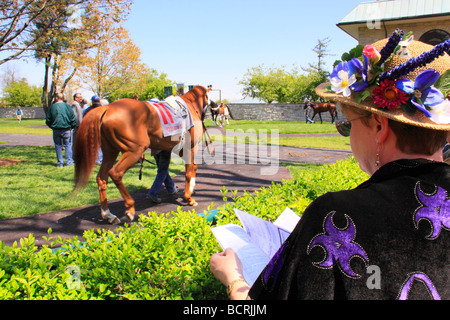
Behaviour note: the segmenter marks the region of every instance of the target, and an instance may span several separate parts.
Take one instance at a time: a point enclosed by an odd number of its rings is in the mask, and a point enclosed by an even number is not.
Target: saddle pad
[[[159,116],[163,131],[164,137],[172,136],[180,134],[184,135],[183,134],[192,127],[194,126],[193,118],[186,103],[181,98],[177,97],[170,97],[163,101],[159,102],[147,101],[157,112]]]

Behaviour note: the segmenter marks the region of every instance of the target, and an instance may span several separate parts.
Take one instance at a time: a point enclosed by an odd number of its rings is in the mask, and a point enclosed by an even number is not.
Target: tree
[[[311,64],[309,64],[310,68],[311,68],[320,74],[324,72],[324,71],[323,67],[326,65],[324,60],[322,59],[328,56],[332,56],[329,53],[328,46],[331,40],[328,37],[318,41],[317,45],[311,50],[316,53],[318,58],[317,66],[315,66]]]
[[[38,40],[34,42],[33,47],[36,58],[44,62],[45,67],[42,103],[45,111],[48,109],[57,91],[63,91],[76,74],[80,66],[85,63],[88,51],[102,44],[99,34],[111,29],[113,25],[122,23],[128,13],[132,0],[65,0],[69,6],[64,9],[65,15],[59,15],[57,20],[51,7],[46,10],[33,22],[35,26],[35,34],[41,34]],[[54,29],[41,30],[49,21],[53,21]],[[51,81],[50,78],[50,68],[51,70]]]
[[[315,92],[315,88],[320,84],[327,81],[330,75],[330,74],[325,67],[326,65],[324,58],[328,56],[334,56],[329,53],[328,46],[331,40],[328,37],[318,41],[317,45],[311,50],[316,53],[318,58],[317,65],[309,64],[308,68],[302,69],[307,72],[310,79],[309,85],[305,89],[305,98],[308,100],[323,100]]]
[[[25,78],[18,81],[12,81],[8,83],[4,89],[5,101],[8,106],[13,107],[21,106],[22,107],[31,107],[39,105],[40,101],[40,88],[37,86],[30,86]]]
[[[145,80],[144,87],[139,87],[129,88],[126,90],[121,90],[121,92],[116,92],[109,97],[111,101],[114,101],[121,98],[133,98],[137,96],[140,100],[144,101],[149,100],[153,98],[157,98],[161,100],[165,99],[164,92],[164,88],[168,86],[175,86],[175,82],[167,79],[167,74],[163,73],[159,74],[155,69],[149,69],[143,77]]]
[[[266,68],[262,65],[249,69],[247,73],[244,75],[244,79],[238,83],[244,86],[244,88],[242,92],[244,96],[262,100],[269,104],[275,101],[282,103],[289,102],[289,98],[291,91],[290,86],[297,75],[296,74],[296,68],[290,73],[285,71],[285,67],[279,68]]]
[[[93,54],[87,59],[87,63],[81,67],[78,77],[81,81],[85,81],[89,89],[102,98],[108,98],[115,95],[120,95],[131,91],[140,92],[146,87],[146,79],[149,69],[140,59],[141,51],[133,42],[129,37],[128,31],[122,28],[102,33],[102,44],[92,50]]]
[[[244,75],[244,79],[238,83],[244,86],[243,92],[244,96],[255,98],[262,100],[266,103],[278,102],[279,103],[295,103],[304,102],[306,96],[310,97],[311,93],[310,83],[316,78],[313,74],[301,75],[298,68],[294,66],[291,70],[287,70],[285,67],[277,68],[264,68],[264,66],[259,66],[251,69]]]
[[[4,58],[0,59],[0,65],[12,60],[21,58],[29,52],[33,52],[33,47],[37,41],[47,33],[54,29],[58,29],[59,25],[55,22],[66,16],[69,8],[85,2],[87,0],[0,0],[0,52]],[[41,18],[46,15],[46,19]]]
[[[302,74],[295,65],[291,70],[287,70],[284,66],[280,68],[265,68],[263,65],[249,69],[239,84],[244,86],[242,93],[245,97],[249,97],[259,99],[269,104],[275,101],[279,103],[302,103],[306,100],[317,100],[319,98],[315,92],[315,88],[329,78],[329,73],[324,69],[325,63],[323,57],[330,56],[328,49],[329,39],[326,38],[322,40],[318,40],[318,44],[314,47],[313,51],[317,54],[318,58],[317,65],[309,64],[307,68],[301,68],[303,72]]]

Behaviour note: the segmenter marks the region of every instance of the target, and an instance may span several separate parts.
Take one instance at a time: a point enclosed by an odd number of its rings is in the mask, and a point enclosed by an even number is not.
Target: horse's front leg
[[[191,197],[194,192],[195,184],[197,183],[195,182],[197,167],[197,163],[193,162],[194,163],[186,164],[186,180],[184,197],[188,204],[188,205],[196,207],[199,204]]]

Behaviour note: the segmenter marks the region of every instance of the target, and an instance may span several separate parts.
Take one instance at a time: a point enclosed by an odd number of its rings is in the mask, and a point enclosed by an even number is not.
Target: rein
[[[157,164],[146,159],[145,158],[144,153],[141,158],[138,162],[140,163],[139,179],[141,182],[142,178],[142,174],[144,162],[145,161],[151,164],[155,165]]]
[[[205,141],[206,145],[210,152],[210,155],[213,155],[214,151],[212,140],[210,136],[204,123],[204,121],[202,121],[203,128],[203,132],[205,139]],[[206,138],[207,136],[209,139],[209,143],[208,140]]]

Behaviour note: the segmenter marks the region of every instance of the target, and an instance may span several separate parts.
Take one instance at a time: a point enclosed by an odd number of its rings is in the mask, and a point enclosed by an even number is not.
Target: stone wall
[[[231,112],[235,120],[249,120],[272,121],[306,121],[305,115],[304,104],[229,104]],[[22,118],[45,118],[45,114],[42,107],[22,108],[24,114]],[[16,108],[0,108],[0,118],[16,118],[15,114]],[[327,122],[331,122],[331,117],[329,113],[323,113],[322,116],[323,121]],[[211,118],[209,108],[206,117],[207,119]],[[321,120],[317,115],[314,120],[317,121]]]
[[[228,105],[235,120],[249,120],[272,121],[306,121],[304,106],[304,104],[228,104]],[[331,117],[329,113],[323,113],[322,116],[323,121],[331,122]],[[319,116],[316,116],[314,121],[320,121]],[[210,118],[210,114],[209,111],[207,117]]]
[[[21,108],[23,112],[23,114],[22,118],[45,118],[45,113],[42,107],[23,107],[25,108]],[[0,118],[15,118],[16,116],[16,108],[0,108]]]

